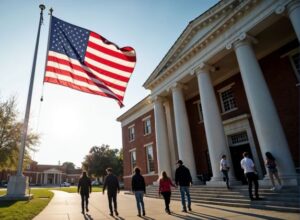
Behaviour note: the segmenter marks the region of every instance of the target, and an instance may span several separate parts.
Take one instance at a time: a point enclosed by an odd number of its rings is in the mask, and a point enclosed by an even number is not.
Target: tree
[[[95,146],[90,149],[89,154],[85,156],[84,162],[82,162],[83,169],[87,170],[89,174],[94,176],[98,178],[100,177],[104,177],[106,174],[106,168],[111,167],[116,175],[118,176],[122,175],[122,170],[123,170],[121,161],[122,161],[119,150],[117,149],[110,149],[109,145],[105,145],[103,144],[99,147]]]
[[[66,171],[68,172],[75,169],[75,164],[71,162],[65,162],[61,165],[65,167],[66,167]]]
[[[0,100],[0,170],[5,168],[8,169],[16,169],[18,161],[19,151],[20,146],[21,142],[21,138],[23,123],[17,120],[18,113],[16,107],[16,101],[15,97],[11,97],[9,100],[5,101]],[[36,151],[35,147],[39,142],[39,135],[29,131],[27,133],[27,137],[25,145],[25,150],[24,161],[25,165],[30,158],[29,151]]]

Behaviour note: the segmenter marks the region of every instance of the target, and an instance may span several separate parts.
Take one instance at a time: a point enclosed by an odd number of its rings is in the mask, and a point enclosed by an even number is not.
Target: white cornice
[[[171,80],[170,77],[173,79],[179,79],[178,73],[178,69],[180,68],[193,58],[195,60],[196,55],[198,61],[204,62],[211,57],[207,55],[203,56],[198,54],[208,54],[212,55],[213,53],[211,50],[213,47],[214,54],[216,49],[221,50],[226,44],[234,39],[242,33],[245,32],[245,33],[263,19],[273,13],[280,7],[285,7],[284,5],[289,4],[292,0],[263,1],[259,0],[245,0],[240,3],[236,8],[232,9],[231,13],[217,25],[208,33],[203,37],[199,39],[196,43],[171,65],[166,68],[167,69],[162,70],[163,66],[159,70],[164,72],[153,79],[153,74],[158,73],[158,69],[156,69],[144,84],[144,87],[148,89],[158,91],[157,87],[161,84],[168,85],[174,83],[169,81]],[[264,8],[260,15],[256,17],[251,16],[243,27],[241,26],[239,27],[241,32],[236,32],[230,31],[225,34],[226,30],[227,31],[234,25],[253,8],[258,5],[261,1]],[[221,36],[227,36],[226,42],[221,42],[222,45],[215,45],[216,43],[215,39],[218,38],[217,42],[220,44],[220,39],[225,39]],[[192,65],[185,69],[184,72],[192,72],[195,67],[193,63]],[[180,74],[182,79],[183,75],[184,74]],[[175,72],[177,76],[173,76]],[[236,2],[235,0],[230,2]]]
[[[166,65],[168,61],[173,61],[173,59],[177,59],[175,54],[179,54],[196,34],[199,31],[203,29],[213,22],[217,19],[218,19],[220,15],[224,13],[227,9],[235,0],[223,0],[218,3],[196,18],[189,23],[189,24],[178,38],[173,45],[159,64],[155,69],[148,79],[146,81],[143,86],[146,88],[148,83],[153,80]]]
[[[144,87],[151,90],[175,72],[181,66],[188,61],[202,50],[204,51],[214,40],[221,35],[235,24],[243,15],[249,13],[250,9],[256,6],[261,0],[246,0],[241,2],[239,1],[228,1],[232,3],[226,6],[228,7],[224,9],[223,8],[222,13],[228,13],[230,10],[230,14],[226,15],[226,19],[224,19],[209,31],[205,36],[201,38],[188,50],[171,65],[166,68],[163,72],[164,73],[159,75],[154,79],[152,79],[153,73],[144,84]],[[163,67],[159,70],[162,71]],[[154,71],[158,71],[157,69]]]
[[[207,12],[208,16],[201,19],[201,16],[197,18],[187,26],[183,33],[177,40],[168,53],[150,76],[146,81],[143,86],[147,89],[152,89],[155,84],[159,84],[163,80],[180,66],[185,63],[201,50],[202,50],[209,44],[218,36],[223,33],[234,24],[237,20],[260,0],[246,0],[241,2],[236,0],[230,0],[226,2],[218,7],[216,7],[219,3],[209,10],[210,13]],[[176,57],[184,47],[190,40],[195,33],[205,26],[218,18],[223,14],[228,13],[228,11],[232,11],[229,15],[209,31],[205,36],[200,39],[193,45],[183,54],[179,57]],[[168,67],[167,64],[170,60],[174,62]],[[162,70],[164,73],[159,75]]]
[[[130,109],[117,118],[117,121],[120,122],[122,127],[129,124],[137,118],[145,114],[153,109],[153,103],[152,99],[149,95],[146,97]]]

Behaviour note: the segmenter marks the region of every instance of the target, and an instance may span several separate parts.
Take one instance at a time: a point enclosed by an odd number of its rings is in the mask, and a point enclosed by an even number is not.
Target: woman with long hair
[[[266,157],[265,164],[267,168],[272,184],[273,187],[271,189],[272,191],[276,190],[275,182],[274,177],[274,175],[279,184],[278,189],[280,190],[282,187],[281,181],[278,174],[277,165],[274,157],[270,152],[266,152],[265,155]]]
[[[163,170],[159,179],[159,197],[161,193],[162,197],[163,196],[165,203],[165,211],[169,214],[171,214],[170,207],[169,209],[171,194],[171,186],[176,187],[172,182],[170,178],[168,177],[166,172],[164,171]]]

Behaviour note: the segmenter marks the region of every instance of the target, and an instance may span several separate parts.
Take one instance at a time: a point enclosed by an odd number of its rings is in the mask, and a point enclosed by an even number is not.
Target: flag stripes
[[[134,49],[130,47],[126,47],[120,48],[107,40],[98,34],[67,23],[54,17],[54,22],[51,27],[51,34],[44,81],[69,87],[80,91],[112,98],[117,100],[120,106],[122,106],[127,85],[136,63],[136,55]],[[85,38],[88,41],[84,42]]]

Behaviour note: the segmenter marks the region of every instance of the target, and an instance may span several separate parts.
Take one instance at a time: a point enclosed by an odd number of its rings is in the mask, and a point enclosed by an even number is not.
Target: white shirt
[[[228,170],[228,166],[229,168],[228,163],[226,159],[221,159],[220,164],[220,171],[224,170]]]
[[[255,172],[255,168],[254,168],[255,166],[252,160],[253,159],[247,158],[249,157],[244,157],[241,161],[241,166],[244,171],[244,173]]]

